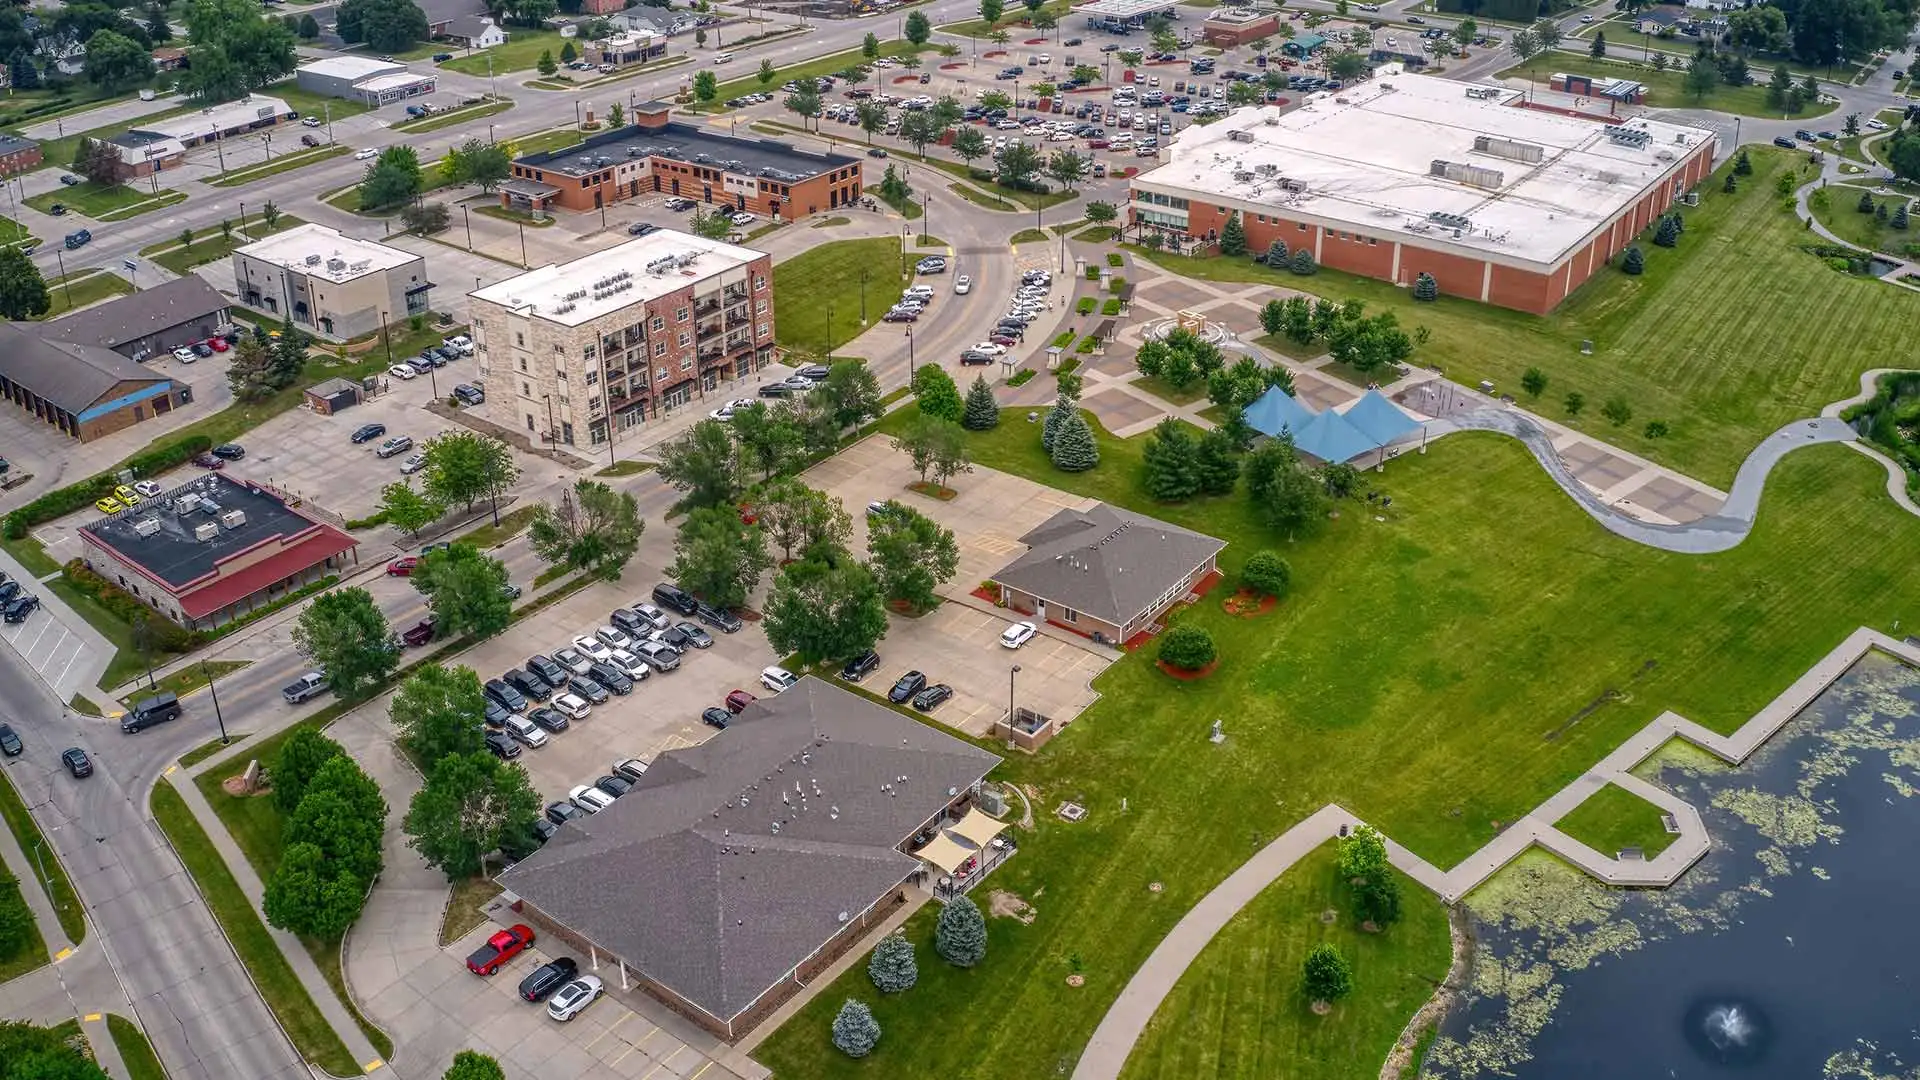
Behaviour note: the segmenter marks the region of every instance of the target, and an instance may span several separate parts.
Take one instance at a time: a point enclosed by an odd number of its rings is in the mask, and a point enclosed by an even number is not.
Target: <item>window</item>
[[[763,275],[756,275],[754,279],[754,284],[753,286],[756,291],[763,290],[766,286],[766,277]]]
[[[675,323],[684,323],[688,321],[690,317],[690,309],[685,307],[676,308],[675,317]]]
[[[1371,246],[1377,246],[1378,242],[1377,238],[1369,237],[1366,242]]]
[[[1063,621],[1069,624],[1077,624],[1079,620],[1079,613],[1072,609],[1063,607],[1060,611],[1060,616]]]
[[[521,347],[525,347],[525,338],[523,332],[516,331],[515,336],[517,346]]]
[[[518,362],[519,369],[523,374],[528,372],[527,360],[523,357],[519,357]]]
[[[680,362],[680,370],[684,372],[690,370],[693,366],[693,358],[690,356],[684,356]]]
[[[656,314],[650,321],[652,331],[661,331],[664,327],[664,319]]]
[[[531,392],[530,385],[524,381],[521,384],[521,392],[523,397],[532,397]]]
[[[1308,230],[1308,224],[1304,223],[1297,223],[1296,226],[1297,231],[1304,232]]]
[[[657,357],[664,356],[667,350],[667,343],[664,341],[656,341],[654,347],[654,355]]]
[[[680,331],[677,337],[679,347],[685,348],[691,343],[691,337],[689,333],[685,331]]]
[[[564,368],[560,368],[556,367],[556,379],[563,384],[567,379],[567,373]]]
[[[585,381],[587,386],[593,386],[598,384],[599,378],[599,371],[596,369],[587,369]]]
[[[763,314],[768,310],[768,302],[765,298],[761,298],[756,305],[756,313]]]
[[[758,336],[765,337],[770,334],[770,324],[766,323],[760,323],[757,329]]]
[[[584,348],[583,355],[583,360],[591,361],[596,357],[596,346],[589,345]]]

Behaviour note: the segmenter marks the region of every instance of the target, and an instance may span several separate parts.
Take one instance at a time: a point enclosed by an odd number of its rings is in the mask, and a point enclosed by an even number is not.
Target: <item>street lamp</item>
[[[868,321],[865,298],[865,289],[870,271],[863,265],[860,272],[861,327],[865,327]]]
[[[206,678],[209,692],[216,714],[216,720],[220,730],[221,745],[228,745],[230,740],[224,725],[224,721],[218,701],[214,683],[214,676],[207,663],[204,659],[201,664],[202,674]]]
[[[1015,678],[1022,669],[1020,665],[1015,664],[1010,667],[1009,680],[1009,711],[1007,719],[1007,747],[1010,751],[1016,748],[1014,737],[1015,697]]]
[[[395,362],[391,345],[390,330],[388,324],[388,313],[382,310],[380,314],[382,336],[390,366]]]
[[[907,342],[909,346],[909,365],[910,385],[915,371],[913,326],[910,323],[906,329]]]

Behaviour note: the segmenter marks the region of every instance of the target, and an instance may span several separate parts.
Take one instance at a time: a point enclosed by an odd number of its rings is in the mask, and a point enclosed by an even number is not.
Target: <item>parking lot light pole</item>
[[[224,725],[224,720],[217,697],[214,677],[206,661],[201,662],[202,674],[207,680],[207,684],[212,703],[216,713],[216,720],[220,730],[221,745],[228,745],[230,740]]]
[[[1020,665],[1015,664],[1010,667],[1009,680],[1009,712],[1007,720],[1007,747],[1010,751],[1016,748],[1014,738],[1015,678],[1022,669]]]
[[[390,366],[394,363],[387,312],[383,311],[380,313],[382,336]]]
[[[909,346],[909,365],[910,385],[915,371],[913,326],[909,324],[906,329],[907,342]]]

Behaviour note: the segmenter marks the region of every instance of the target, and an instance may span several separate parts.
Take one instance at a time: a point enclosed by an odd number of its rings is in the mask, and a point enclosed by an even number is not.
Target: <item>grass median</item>
[[[108,1014],[106,1018],[110,1036],[127,1070],[126,1080],[169,1080],[166,1073],[146,1036],[134,1022],[116,1014]]]
[[[36,321],[50,320],[116,296],[127,295],[135,291],[131,283],[115,274],[102,271],[77,271],[62,278],[56,277],[47,281],[51,305],[46,313],[38,317]]]
[[[270,161],[254,166],[230,170],[217,178],[206,181],[209,186],[218,188],[242,186],[264,178],[292,171],[349,153],[350,147],[337,144],[332,144],[284,154]]]
[[[323,1016],[182,797],[164,779],[155,785],[150,805],[154,818],[196,883],[210,911],[224,931],[260,993],[304,1058],[337,1077],[359,1075],[363,1069]]]
[[[82,906],[61,861],[52,846],[48,844],[10,778],[0,784],[0,818],[4,818],[22,852],[33,862],[33,873],[55,910],[62,930],[68,941],[77,946],[84,941],[87,929]],[[44,868],[45,878],[38,878]]]

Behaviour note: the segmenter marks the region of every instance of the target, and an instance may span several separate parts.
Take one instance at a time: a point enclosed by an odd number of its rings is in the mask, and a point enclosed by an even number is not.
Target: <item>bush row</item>
[[[117,470],[100,473],[62,488],[56,489],[7,514],[1,531],[7,539],[23,539],[33,526],[81,509],[110,493],[117,482]],[[205,435],[194,435],[161,445],[128,459],[123,466],[139,477],[152,476],[183,463],[212,448],[212,440]]]
[[[87,567],[82,561],[76,558],[68,562],[63,569],[63,576],[74,588],[93,599],[132,628],[144,619],[152,647],[169,652],[181,653],[189,651],[208,639],[203,632],[186,630],[152,609],[131,594]]]

